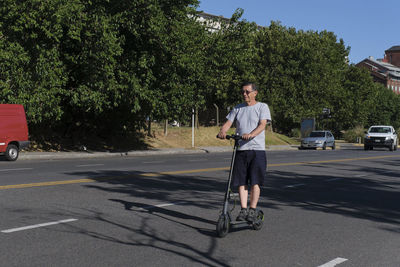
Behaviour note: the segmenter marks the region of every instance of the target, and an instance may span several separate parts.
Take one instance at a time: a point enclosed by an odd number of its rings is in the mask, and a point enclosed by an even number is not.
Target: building
[[[383,62],[389,63],[398,67],[400,67],[400,46],[394,46],[389,49],[385,51],[385,56],[383,60]]]
[[[204,24],[209,31],[211,32],[215,32],[221,29],[222,23],[222,22],[229,23],[230,21],[231,20],[222,16],[218,16],[210,14],[204,12],[200,12],[198,15],[197,21]]]
[[[213,32],[213,33],[218,31],[221,30],[223,24],[226,24],[230,25],[231,21],[231,19],[223,17],[224,16],[218,16],[203,12],[199,12],[197,15],[197,21],[201,23],[206,27],[208,31]],[[257,25],[258,29],[262,29],[264,27],[262,26]]]
[[[400,94],[400,46],[394,46],[389,49],[385,51],[385,55],[383,59],[375,59],[371,57],[365,59],[356,65],[358,67],[367,69],[370,73],[374,80],[374,81],[382,84],[386,87],[392,90],[395,94]]]

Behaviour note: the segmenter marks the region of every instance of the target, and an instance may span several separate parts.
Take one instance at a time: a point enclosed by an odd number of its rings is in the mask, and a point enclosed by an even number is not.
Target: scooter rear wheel
[[[259,210],[257,215],[257,219],[253,222],[252,226],[254,230],[259,230],[263,227],[264,219],[264,215],[262,211],[260,210]]]
[[[216,227],[216,231],[218,236],[220,237],[224,237],[228,234],[230,226],[230,221],[229,216],[222,214],[221,214],[218,220]]]

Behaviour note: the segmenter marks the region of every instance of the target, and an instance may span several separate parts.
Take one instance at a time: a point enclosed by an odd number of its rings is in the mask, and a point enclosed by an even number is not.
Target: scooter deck
[[[230,222],[232,225],[247,224],[253,224],[251,222],[245,221],[232,221]]]
[[[230,225],[233,228],[237,228],[241,227],[250,226],[254,223],[246,221],[232,221],[231,220]]]

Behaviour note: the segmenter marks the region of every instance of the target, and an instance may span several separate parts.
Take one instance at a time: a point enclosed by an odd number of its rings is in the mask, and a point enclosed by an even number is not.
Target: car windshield
[[[325,137],[325,132],[311,132],[309,137]]]
[[[388,127],[372,127],[370,130],[371,133],[390,133],[390,128]]]

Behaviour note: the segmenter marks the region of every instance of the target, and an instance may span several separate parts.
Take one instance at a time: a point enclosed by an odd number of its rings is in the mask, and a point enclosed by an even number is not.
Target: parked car
[[[312,131],[308,137],[302,139],[301,142],[300,149],[304,149],[309,148],[314,149],[321,148],[326,151],[326,147],[331,147],[334,151],[335,147],[335,139],[333,135],[330,131]]]
[[[29,145],[28,136],[28,128],[24,108],[22,105],[14,104],[0,104],[0,154],[4,154],[6,159],[10,161],[16,161],[19,155],[19,151]]]
[[[397,150],[398,143],[398,139],[397,134],[395,130],[392,126],[382,125],[374,125],[376,126],[371,126],[367,132],[364,139],[364,149],[367,150],[372,150],[374,146],[375,147],[385,147],[389,148],[390,151]]]

